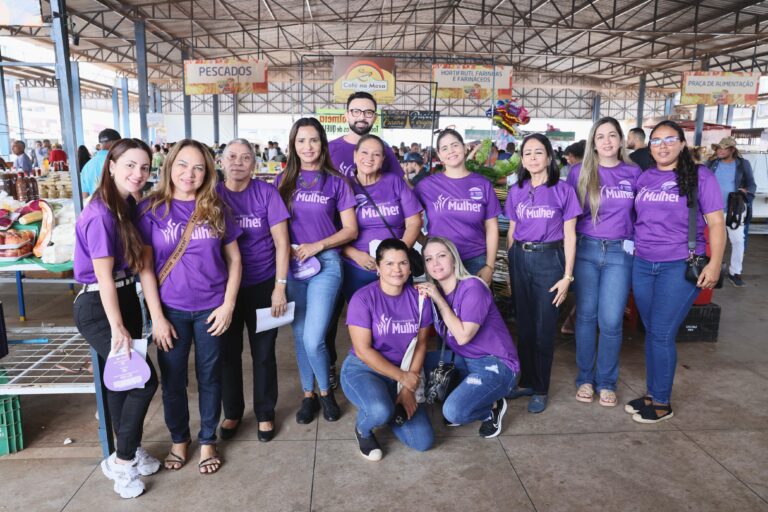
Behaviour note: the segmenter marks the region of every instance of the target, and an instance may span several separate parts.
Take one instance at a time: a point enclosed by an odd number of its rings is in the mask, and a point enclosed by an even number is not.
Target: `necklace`
[[[300,171],[299,175],[298,176],[298,181],[301,186],[306,189],[308,189],[314,186],[318,181],[320,177],[320,173],[318,171],[318,174],[308,183],[305,181]]]

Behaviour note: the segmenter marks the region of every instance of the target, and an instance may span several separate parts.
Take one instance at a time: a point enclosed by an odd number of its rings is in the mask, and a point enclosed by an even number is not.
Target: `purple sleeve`
[[[571,186],[564,184],[563,205],[563,220],[564,222],[573,218],[577,217],[582,213],[582,209],[579,204],[578,198],[575,191]]]
[[[703,215],[724,209],[720,188],[716,178],[712,172],[701,165],[698,170],[698,197],[699,209]]]
[[[275,187],[270,185],[267,189],[268,200],[267,203],[267,214],[269,226],[272,227],[285,220],[290,219],[290,215],[279,193]]]
[[[404,180],[400,179],[401,184],[396,186],[400,189],[394,191],[399,195],[404,217],[410,217],[423,211],[423,208],[416,195],[412,189],[406,185]]]
[[[355,207],[357,203],[349,183],[344,178],[339,178],[337,181],[337,189],[336,193],[337,209],[340,212]]]
[[[573,167],[569,171],[565,180],[567,184],[571,186],[575,190],[577,190],[578,184],[578,179],[581,167],[581,163],[573,164]]]
[[[485,322],[492,303],[492,296],[490,290],[481,282],[476,278],[472,277],[462,281],[463,285],[461,291],[456,291],[462,295],[455,298],[459,305],[457,315],[462,322],[469,322],[481,325]]]
[[[430,298],[425,298],[423,305],[420,328],[428,327],[433,324],[432,306]]]
[[[502,212],[500,202],[498,198],[492,185],[489,182],[485,184],[486,192],[488,199],[486,215],[486,220],[498,217]]]
[[[244,233],[238,224],[232,216],[230,211],[225,211],[225,231],[223,239],[223,245],[227,245],[238,238]]]
[[[352,325],[368,329],[372,329],[372,315],[365,301],[367,294],[364,292],[358,292],[353,295],[349,302],[347,309],[347,325]]]
[[[400,177],[404,177],[404,172],[398,160],[390,146],[385,143],[385,159],[382,167],[384,172],[392,172]]]
[[[109,257],[117,257],[114,253],[114,237],[118,235],[115,230],[115,223],[113,219],[106,218],[106,215],[98,215],[90,219],[91,220],[84,227],[83,232],[85,236],[90,258],[93,259]]]

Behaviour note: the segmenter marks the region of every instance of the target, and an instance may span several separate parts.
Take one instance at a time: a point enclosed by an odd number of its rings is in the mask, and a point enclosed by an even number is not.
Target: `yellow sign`
[[[437,98],[455,99],[488,100],[492,98],[512,97],[512,67],[508,66],[475,65],[455,64],[434,64],[432,68],[433,72],[433,81],[437,83]]]
[[[345,109],[317,109],[317,118],[323,126],[326,132],[328,140],[334,139],[344,135],[349,132],[349,123],[344,119]],[[381,136],[382,132],[381,125],[381,116],[377,115],[370,134]]]
[[[251,59],[223,58],[207,60],[200,59],[184,61],[185,94],[189,95],[200,94],[226,94],[243,93],[264,94],[268,92],[267,75],[267,62]]]
[[[757,104],[760,73],[729,72],[717,71],[699,71],[695,72],[683,72],[682,92],[680,103],[684,105],[696,104],[709,105],[753,105]]]
[[[350,94],[361,91],[371,93],[379,104],[389,104],[394,102],[396,85],[395,78],[395,62],[393,58],[358,57],[335,57],[334,62],[334,83],[333,90],[335,103],[346,103]]]

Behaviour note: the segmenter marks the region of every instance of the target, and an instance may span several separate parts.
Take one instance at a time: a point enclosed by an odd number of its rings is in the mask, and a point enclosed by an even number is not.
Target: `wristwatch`
[[[276,283],[281,284],[287,285],[287,279],[276,279]]]
[[[572,283],[575,279],[575,277],[571,275],[568,275],[564,274],[562,278],[567,280]]]

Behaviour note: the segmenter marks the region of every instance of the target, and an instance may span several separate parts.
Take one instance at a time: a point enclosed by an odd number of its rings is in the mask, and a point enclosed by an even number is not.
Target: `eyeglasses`
[[[675,143],[680,141],[680,138],[677,136],[669,136],[662,138],[653,138],[648,141],[651,146],[659,146],[663,144],[667,146]]]
[[[369,109],[365,110],[357,109],[350,109],[349,112],[353,117],[360,117],[362,114],[365,118],[369,119],[373,118],[376,114],[376,111],[374,110]]]

